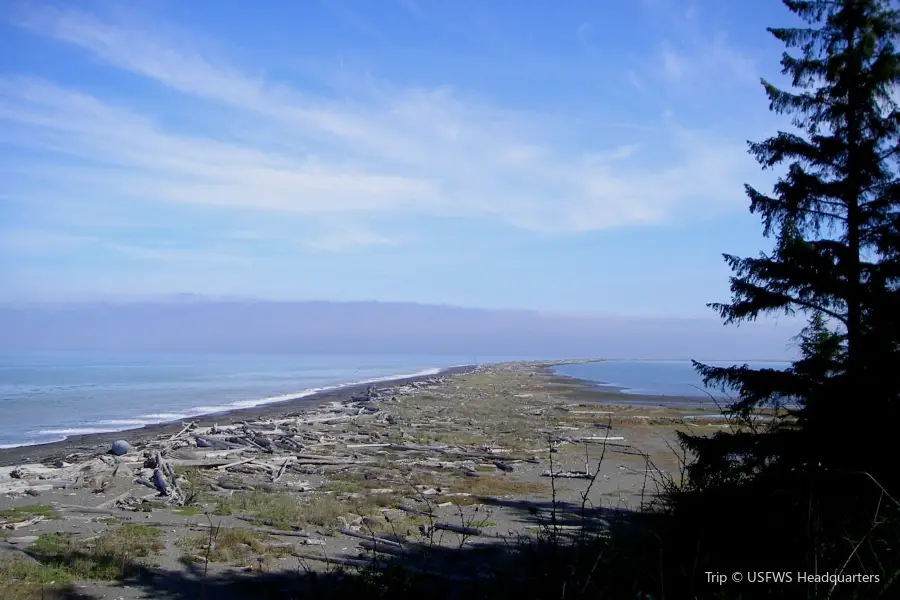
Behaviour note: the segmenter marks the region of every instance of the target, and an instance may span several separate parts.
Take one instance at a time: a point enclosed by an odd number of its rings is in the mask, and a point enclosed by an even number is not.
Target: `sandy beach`
[[[579,509],[614,520],[651,502],[659,484],[680,474],[674,434],[680,429],[713,431],[723,424],[715,407],[698,408],[696,399],[642,397],[553,374],[553,362],[520,362],[453,369],[434,375],[341,389],[280,403],[121,432],[75,436],[60,442],[0,450],[0,555],[7,564],[21,561],[37,571],[55,569],[55,588],[87,598],[183,598],[206,585],[220,585],[216,597],[236,597],[235,580],[250,584],[263,576],[382,564],[397,557],[416,565],[439,550],[457,549],[427,568],[455,574],[475,572],[496,561],[483,553],[501,552],[511,541],[539,534],[551,520],[562,531],[577,530]],[[126,439],[132,448],[120,457],[109,453],[111,443]],[[35,587],[25,583],[15,597],[38,597]],[[111,552],[122,562],[116,569],[101,563]],[[210,539],[211,526],[220,538]]]

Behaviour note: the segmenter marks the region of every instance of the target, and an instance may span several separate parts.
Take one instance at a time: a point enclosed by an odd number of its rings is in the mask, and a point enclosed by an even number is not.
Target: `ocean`
[[[708,398],[708,394],[718,397],[726,397],[720,390],[704,388],[702,378],[697,374],[689,360],[610,360],[594,363],[563,365],[554,368],[554,372],[566,376],[578,378],[621,389],[624,393],[651,396],[668,396]],[[754,368],[765,368],[784,369],[790,366],[790,362],[760,361],[706,361],[706,365],[727,366],[745,363]]]
[[[0,356],[0,448],[59,441],[71,435],[119,431],[146,425],[181,420],[194,416],[275,403],[349,385],[402,377],[434,374],[445,368],[459,365],[536,359],[532,357],[353,355],[229,354],[118,354],[46,352]],[[556,373],[622,388],[628,393],[658,396],[703,396],[702,383],[687,361],[657,361],[643,360],[564,365],[555,368]],[[752,365],[784,368],[788,363],[757,363]]]
[[[57,352],[0,355],[0,448],[58,441],[70,435],[117,431],[235,409],[248,408],[309,395],[338,387],[399,377],[433,374],[444,368],[474,363],[473,356],[375,356],[256,354],[114,354]],[[519,359],[524,357],[478,357],[478,362],[496,362]]]

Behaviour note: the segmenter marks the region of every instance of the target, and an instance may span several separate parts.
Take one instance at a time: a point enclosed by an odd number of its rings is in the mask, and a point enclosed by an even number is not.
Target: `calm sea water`
[[[623,389],[625,393],[654,396],[671,396],[708,398],[707,392],[715,396],[723,396],[721,391],[704,388],[701,377],[694,371],[691,361],[685,360],[643,360],[627,361],[623,360],[558,366],[554,370],[558,374],[596,382],[601,384]],[[755,368],[766,368],[783,369],[790,366],[790,362],[773,362],[749,361],[745,363]],[[736,364],[745,364],[744,361],[709,361],[705,363],[717,366],[730,366]]]
[[[235,409],[252,407],[285,400],[348,384],[402,376],[436,373],[442,368],[473,363],[473,357],[457,356],[236,355],[104,354],[35,353],[0,357],[0,448],[61,440],[70,435],[115,431]],[[479,362],[514,360],[527,357],[478,357]]]

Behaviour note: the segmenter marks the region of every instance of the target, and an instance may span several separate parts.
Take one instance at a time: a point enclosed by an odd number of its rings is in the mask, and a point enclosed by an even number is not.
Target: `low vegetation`
[[[178,542],[178,546],[184,550],[180,561],[190,563],[209,562],[246,565],[264,559],[290,555],[292,544],[279,542],[270,536],[244,529],[213,529],[211,533],[204,533],[186,538]]]
[[[33,505],[26,505],[4,510],[0,510],[0,521],[5,522],[14,522],[23,521],[33,517],[42,517],[46,519],[56,519],[58,516],[57,512],[51,507],[46,505],[35,504]]]
[[[329,515],[316,502],[315,510],[308,507],[297,497],[289,493],[271,493],[263,491],[251,491],[247,492],[236,492],[230,498],[220,499],[212,512],[216,515],[237,515],[251,517],[262,524],[278,528],[289,529],[293,526],[303,526],[312,515],[316,520],[324,521]],[[331,518],[337,517],[336,512]]]
[[[390,494],[334,493],[318,493],[314,496],[300,496],[287,492],[274,492],[253,491],[236,493],[230,498],[220,500],[212,513],[218,515],[238,515],[252,518],[259,524],[281,529],[297,529],[309,526],[316,526],[326,528],[335,528],[338,524],[338,518],[350,515],[366,516],[371,514],[379,508],[392,506],[396,501],[396,497]]]
[[[70,590],[73,577],[72,573],[67,569],[58,567],[41,565],[21,558],[0,558],[0,600],[48,600],[56,598],[65,598]]]
[[[109,530],[92,540],[76,542],[72,537],[57,533],[40,535],[36,541],[28,548],[28,553],[36,558],[45,566],[66,574],[73,579],[98,580],[111,580],[142,572],[147,564],[146,559],[160,552],[165,546],[160,539],[160,532],[157,528],[144,525],[126,524]]]

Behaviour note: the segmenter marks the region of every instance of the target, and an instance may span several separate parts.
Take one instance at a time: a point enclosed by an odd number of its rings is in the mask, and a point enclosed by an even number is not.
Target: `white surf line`
[[[322,393],[329,393],[363,385],[380,383],[389,384],[406,380],[439,376],[444,372],[455,367],[427,367],[414,372],[399,373],[309,388],[296,392],[266,397],[236,401],[227,404],[176,409],[184,412],[164,412],[138,415],[132,418],[112,419],[101,420],[98,424],[107,426],[103,427],[78,426],[69,428],[55,427],[29,432],[33,436],[53,437],[53,439],[34,439],[23,442],[5,442],[0,445],[0,450],[65,441],[72,436],[124,432],[151,425],[167,424],[194,418],[208,417],[238,410],[250,409],[302,399]]]

